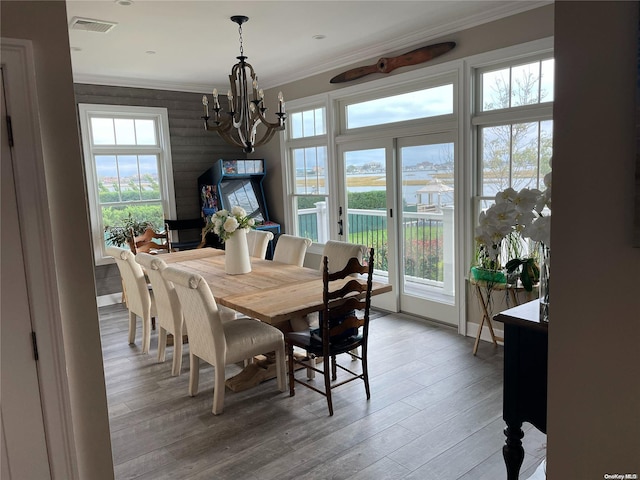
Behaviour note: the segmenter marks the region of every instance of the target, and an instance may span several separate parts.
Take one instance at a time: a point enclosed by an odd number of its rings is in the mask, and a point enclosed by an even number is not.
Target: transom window
[[[291,134],[291,138],[300,138],[309,137],[326,134],[325,115],[325,108],[314,108],[314,109],[298,112],[291,114],[290,118]]]
[[[411,92],[403,93],[346,105],[346,128],[351,129],[433,117],[453,113],[453,83],[439,86],[432,87]]]
[[[480,71],[481,99],[481,106],[480,111],[488,111],[541,103],[553,101],[554,93],[554,59],[547,59],[503,68]]]
[[[79,108],[82,133],[96,262],[103,263],[105,240],[108,228],[122,226],[129,217],[136,221],[149,223],[159,230],[164,229],[164,218],[175,212],[167,114],[166,109],[80,104]]]

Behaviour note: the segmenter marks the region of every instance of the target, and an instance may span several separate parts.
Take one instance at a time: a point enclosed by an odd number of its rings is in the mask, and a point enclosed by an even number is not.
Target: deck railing
[[[453,207],[445,208],[437,212],[402,212],[402,228],[404,243],[401,248],[404,261],[404,279],[441,286],[446,291],[452,291],[453,287],[452,271],[453,261]],[[387,211],[381,210],[347,209],[348,220],[349,242],[362,244],[376,248],[376,261],[375,270],[388,273]],[[312,238],[315,242],[326,243],[326,218],[326,208],[320,205],[320,208],[298,210],[299,234]]]

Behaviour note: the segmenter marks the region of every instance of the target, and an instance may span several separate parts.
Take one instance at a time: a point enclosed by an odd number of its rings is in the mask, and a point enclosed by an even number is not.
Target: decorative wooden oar
[[[430,60],[450,51],[456,46],[456,42],[445,42],[419,48],[404,54],[394,57],[384,58],[380,58],[375,65],[360,67],[346,71],[332,78],[329,83],[341,83],[355,80],[373,73],[388,73],[400,67],[419,64]]]

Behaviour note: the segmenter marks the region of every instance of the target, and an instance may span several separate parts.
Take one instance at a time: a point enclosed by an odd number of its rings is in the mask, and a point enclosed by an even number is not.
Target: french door
[[[376,249],[375,280],[389,282],[393,287],[393,292],[374,298],[374,305],[384,309],[409,313],[457,326],[459,322],[459,305],[456,284],[455,177],[456,152],[454,133],[447,133],[349,142],[339,145],[339,183],[342,240],[372,246]]]

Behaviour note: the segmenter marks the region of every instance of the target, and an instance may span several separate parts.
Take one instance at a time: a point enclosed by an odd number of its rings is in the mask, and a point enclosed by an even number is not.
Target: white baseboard
[[[479,328],[479,324],[471,322],[466,322],[466,336],[474,338],[476,337]],[[492,343],[491,335],[489,329],[485,324],[482,330],[481,336],[481,340],[486,341]],[[497,338],[498,337],[504,338],[504,332],[502,328],[497,328],[496,322],[492,322],[494,332]],[[503,341],[498,340],[498,345],[503,345]]]
[[[118,292],[120,293],[116,293],[99,296],[97,298],[97,303],[98,307],[100,307],[117,304],[122,303],[122,293]]]

